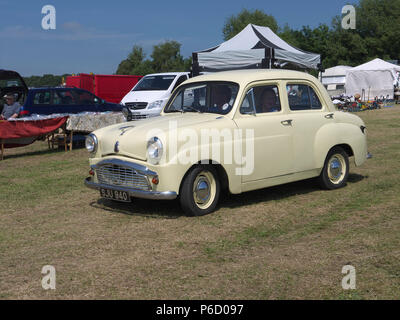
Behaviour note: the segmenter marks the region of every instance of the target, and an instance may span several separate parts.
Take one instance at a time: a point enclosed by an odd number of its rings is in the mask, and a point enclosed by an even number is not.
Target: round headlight
[[[148,141],[147,145],[147,149],[148,161],[153,164],[158,164],[162,156],[163,152],[163,145],[161,141],[158,137],[153,137]]]
[[[88,152],[92,153],[96,152],[98,144],[98,142],[97,138],[94,134],[90,134],[86,137],[85,144],[86,148]]]

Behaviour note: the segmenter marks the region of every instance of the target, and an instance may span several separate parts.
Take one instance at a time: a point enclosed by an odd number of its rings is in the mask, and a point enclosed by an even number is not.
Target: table
[[[69,116],[62,116],[60,117],[38,119],[30,119],[2,120],[0,122],[0,160],[2,160],[4,156],[4,149],[25,146],[30,144],[37,140],[37,138],[46,136],[64,126]]]
[[[89,133],[98,129],[115,124],[126,122],[125,116],[120,112],[105,112],[103,113],[86,113],[70,115],[66,123],[66,129],[69,133],[69,142],[68,144],[69,150],[72,150],[73,134],[77,132],[84,133]]]

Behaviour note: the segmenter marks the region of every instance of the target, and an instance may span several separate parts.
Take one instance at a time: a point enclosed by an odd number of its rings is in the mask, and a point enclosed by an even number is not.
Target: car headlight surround
[[[155,101],[154,101],[148,105],[148,109],[162,108],[161,107],[163,106],[164,102],[164,100],[157,100]]]
[[[97,136],[91,133],[86,138],[85,142],[85,146],[86,148],[89,153],[94,153],[97,151],[98,145],[98,141]]]
[[[163,145],[161,141],[158,137],[152,137],[147,143],[147,155],[148,161],[152,164],[158,164],[160,161],[162,157],[163,153]]]

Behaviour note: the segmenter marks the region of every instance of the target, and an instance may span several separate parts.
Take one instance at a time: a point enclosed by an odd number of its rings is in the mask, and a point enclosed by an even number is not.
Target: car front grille
[[[147,107],[148,103],[146,102],[134,102],[130,103],[125,103],[125,106],[129,108],[134,110],[138,110],[145,109]]]
[[[158,114],[132,114],[131,117],[132,120],[138,120],[150,118],[155,117],[160,115]]]
[[[146,176],[139,174],[135,170],[131,168],[118,165],[110,164],[106,164],[99,167],[95,170],[99,183],[115,186],[119,186],[137,189],[146,191],[150,191],[151,189],[149,182]]]

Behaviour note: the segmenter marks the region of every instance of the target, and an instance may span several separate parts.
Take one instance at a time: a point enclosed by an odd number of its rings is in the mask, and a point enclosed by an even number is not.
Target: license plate
[[[100,191],[101,198],[102,197],[108,199],[110,199],[123,202],[131,202],[131,200],[127,192],[115,190],[101,188]]]

